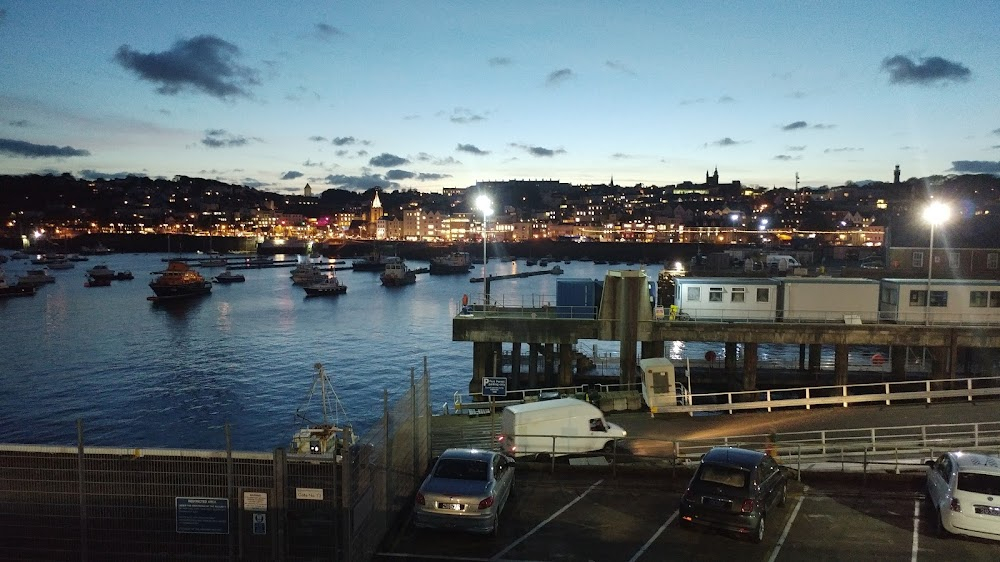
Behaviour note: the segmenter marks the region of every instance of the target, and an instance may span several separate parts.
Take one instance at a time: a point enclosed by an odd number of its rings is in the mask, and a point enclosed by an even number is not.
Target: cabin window
[[[1000,268],[1000,254],[993,252],[995,253],[988,253],[987,256],[986,265],[987,269],[994,270]]]
[[[700,301],[700,287],[687,287],[687,301],[692,302],[696,302]]]
[[[911,261],[911,266],[914,268],[922,268],[924,265],[924,251],[913,251]]]
[[[757,294],[756,299],[758,303],[764,303],[769,302],[769,298],[770,292],[768,288],[758,288],[756,292]]]
[[[979,308],[988,306],[989,294],[987,291],[970,291],[970,300],[969,307]]]
[[[948,307],[948,291],[930,291],[930,307]]]
[[[711,287],[709,291],[709,302],[723,302],[723,289],[720,287]]]
[[[738,287],[732,289],[731,296],[731,302],[737,302],[741,303],[745,302],[745,288]]]
[[[990,291],[989,296],[989,308],[1000,308],[1000,291]]]
[[[911,307],[916,306],[926,306],[927,291],[923,290],[911,290],[910,292],[909,303]]]

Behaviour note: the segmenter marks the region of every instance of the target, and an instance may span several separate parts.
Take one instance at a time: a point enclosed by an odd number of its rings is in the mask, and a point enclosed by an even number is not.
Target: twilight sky
[[[903,178],[952,173],[1000,173],[1000,8],[995,1],[662,1],[380,1],[364,2],[269,0],[0,0],[0,174],[67,172],[89,178],[137,173],[153,177],[196,176],[297,194],[308,181],[315,189],[415,188],[424,192],[473,185],[477,180],[556,179],[570,183],[665,184],[704,180],[705,172],[718,167],[722,182],[793,187],[798,172],[802,186],[840,185],[849,180],[891,180],[893,165],[900,164]]]

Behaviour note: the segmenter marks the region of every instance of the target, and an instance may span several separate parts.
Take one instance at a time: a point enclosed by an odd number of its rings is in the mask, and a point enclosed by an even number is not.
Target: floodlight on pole
[[[944,222],[950,217],[950,208],[942,202],[932,202],[923,210],[923,219],[930,224],[928,260],[927,286],[925,323],[930,325],[931,288],[932,280],[933,258],[934,232],[935,226]]]

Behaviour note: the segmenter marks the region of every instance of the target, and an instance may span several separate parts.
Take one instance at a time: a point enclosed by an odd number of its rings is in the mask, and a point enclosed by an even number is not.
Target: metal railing
[[[938,379],[792,388],[757,391],[748,391],[689,394],[686,398],[686,404],[667,405],[660,408],[663,413],[726,412],[765,409],[769,412],[776,408],[802,407],[806,409],[822,405],[843,405],[880,402],[886,405],[901,401],[919,401],[929,403],[936,399],[951,398],[964,398],[971,402],[976,397],[1000,397],[1000,377],[975,377],[962,379]]]

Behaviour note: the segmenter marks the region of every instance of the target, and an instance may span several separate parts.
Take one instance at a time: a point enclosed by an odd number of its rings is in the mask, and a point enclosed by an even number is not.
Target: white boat
[[[294,267],[290,274],[293,284],[298,285],[310,285],[322,281],[325,275],[317,265],[307,262],[301,262]]]
[[[198,261],[198,265],[202,267],[225,267],[229,265],[228,259],[222,258],[209,258]]]
[[[321,282],[303,286],[307,296],[330,296],[344,294],[347,292],[347,286],[342,283],[335,275],[324,276],[324,278]]]
[[[115,271],[111,269],[105,264],[99,264],[87,270],[86,274],[93,278],[106,277],[114,277]]]
[[[472,259],[469,253],[456,251],[442,256],[431,258],[429,266],[429,274],[441,274],[466,273],[473,267],[472,263]]]
[[[228,268],[214,278],[215,283],[227,284],[232,283],[245,282],[245,276],[242,274],[233,272]]]
[[[4,270],[0,269],[0,298],[20,296],[31,296],[35,294],[36,289],[34,285],[23,285],[19,283],[14,285],[9,285],[6,281]]]
[[[19,277],[17,284],[37,287],[38,286],[49,283],[54,283],[56,279],[45,269],[31,269],[26,271],[25,275]]]
[[[313,366],[317,371],[305,404],[296,410],[296,416],[309,424],[298,430],[292,437],[288,452],[292,454],[319,455],[333,457],[338,461],[342,460],[345,447],[355,443],[355,435],[350,432],[350,439],[345,434],[345,430],[351,428],[346,422],[346,413],[321,363],[317,363]],[[320,395],[321,420],[310,419],[310,412],[302,410],[310,405],[313,397],[318,391]],[[345,419],[345,425],[341,426],[340,419],[341,413]]]
[[[75,268],[75,264],[64,258],[62,259],[53,259],[47,263],[47,267],[51,270],[64,270],[71,269]]]

